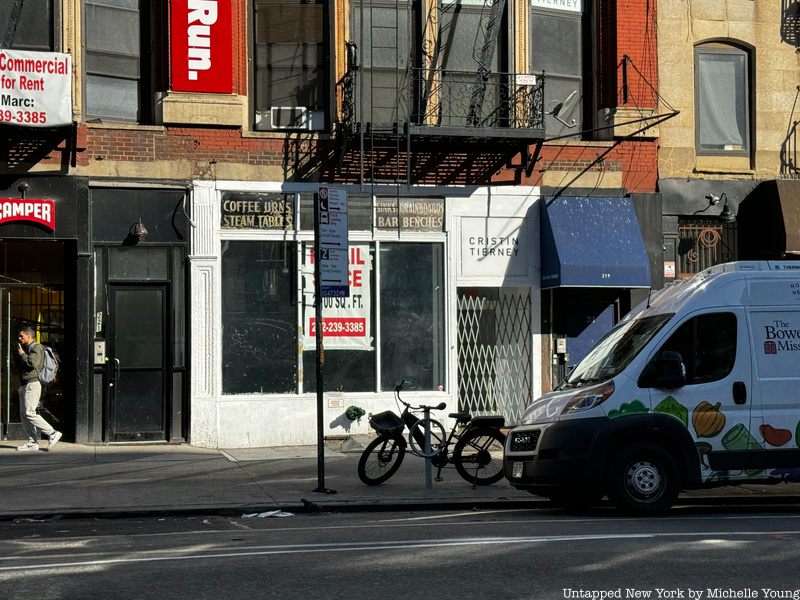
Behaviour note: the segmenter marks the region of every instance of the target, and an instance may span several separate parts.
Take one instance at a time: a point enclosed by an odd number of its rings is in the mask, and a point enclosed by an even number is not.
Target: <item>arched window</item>
[[[700,154],[749,156],[751,151],[750,95],[751,80],[748,51],[730,44],[709,43],[695,46],[695,124],[696,152]]]

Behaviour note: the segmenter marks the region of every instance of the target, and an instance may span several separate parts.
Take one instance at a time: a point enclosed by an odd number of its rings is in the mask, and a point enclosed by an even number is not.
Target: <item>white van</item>
[[[606,494],[616,507],[631,512],[647,513],[665,510],[674,503],[681,489],[751,482],[800,480],[800,261],[796,262],[738,262],[716,266],[660,291],[634,310],[600,340],[557,389],[534,402],[507,437],[504,459],[505,475],[514,487],[567,504],[591,504]]]

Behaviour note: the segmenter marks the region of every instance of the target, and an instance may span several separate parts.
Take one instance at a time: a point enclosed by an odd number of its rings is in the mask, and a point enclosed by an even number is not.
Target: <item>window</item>
[[[717,155],[750,155],[750,79],[748,53],[742,49],[731,45],[719,44],[704,44],[695,48],[695,121],[696,149],[698,154]]]
[[[443,249],[441,245],[417,243],[409,244],[385,243],[380,245],[380,266],[381,318],[380,337],[381,359],[381,386],[384,391],[392,390],[403,380],[409,381],[408,389],[434,390],[444,383],[444,302]]]
[[[737,334],[737,323],[735,315],[731,313],[712,313],[693,318],[681,325],[662,347],[661,351],[675,351],[681,355],[686,371],[686,381],[688,385],[706,383],[721,380],[732,371],[736,356]]]
[[[572,133],[579,134],[583,127],[584,80],[584,63],[583,58],[584,38],[583,13],[539,8],[531,8],[530,48],[533,73],[546,73],[544,110],[546,115],[545,125],[548,136],[566,135]]]
[[[325,6],[321,0],[256,0],[254,4],[255,82],[255,128],[259,130],[319,130],[325,127],[325,54]]]
[[[294,244],[280,242],[248,242],[222,242],[222,378],[223,394],[273,393],[294,393],[297,389],[297,317]]]
[[[150,84],[148,66],[151,62],[149,48],[146,44],[149,38],[149,30],[142,25],[149,22],[149,11],[148,0],[84,0],[85,81],[86,111],[87,120],[145,122],[150,118]]]
[[[359,64],[359,88],[356,92],[355,102],[360,111],[359,120],[379,125],[407,122],[409,110],[407,94],[400,91],[405,89],[409,64],[418,68],[419,52],[415,42],[419,30],[420,0],[414,0],[404,3],[381,0],[352,0],[352,13],[351,41],[356,45]]]
[[[57,50],[55,45],[54,24],[55,11],[59,3],[54,0],[28,0],[24,3],[7,1],[0,2],[0,47],[19,50],[48,51]]]
[[[444,250],[441,243],[376,243],[351,241],[349,260],[350,296],[346,298],[323,298],[324,349],[324,387],[326,391],[376,392],[380,367],[380,389],[390,391],[402,380],[408,381],[408,389],[435,390],[445,383],[444,308]],[[316,386],[316,339],[313,243],[301,243],[302,261],[299,270],[296,265],[298,245],[289,241],[223,241],[222,246],[222,382],[224,394],[275,394],[314,393]],[[298,271],[301,293],[298,298]]]

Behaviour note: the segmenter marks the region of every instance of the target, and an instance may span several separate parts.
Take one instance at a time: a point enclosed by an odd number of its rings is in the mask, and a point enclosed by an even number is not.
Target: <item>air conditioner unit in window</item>
[[[307,130],[311,129],[311,112],[304,107],[271,107],[270,111],[271,129],[294,129]]]

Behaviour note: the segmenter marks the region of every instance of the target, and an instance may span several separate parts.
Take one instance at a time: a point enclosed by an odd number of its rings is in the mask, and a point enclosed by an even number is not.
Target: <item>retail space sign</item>
[[[0,123],[29,127],[50,127],[71,125],[72,120],[71,78],[72,74],[70,54],[8,50],[4,49],[0,51]]]
[[[372,263],[369,244],[351,246],[347,252],[349,297],[323,297],[323,335],[326,349],[373,350],[373,340],[370,334],[372,309],[371,294],[371,279]],[[306,244],[302,270],[304,295],[303,312],[304,348],[310,350],[315,348],[316,329],[314,283],[314,254],[310,244]]]
[[[345,298],[349,296],[348,238],[347,197],[345,189],[324,186],[320,186],[317,197],[318,206],[317,215],[319,222],[317,226],[318,243],[320,250],[319,270],[320,276],[321,294],[322,298]],[[324,336],[329,333],[325,329]]]
[[[15,221],[25,221],[42,225],[52,230],[55,230],[54,213],[54,201],[42,199],[22,199],[0,198],[0,224]]]
[[[233,67],[231,13],[231,0],[171,0],[171,39],[172,89],[176,91],[222,93],[229,94],[233,93]]]

